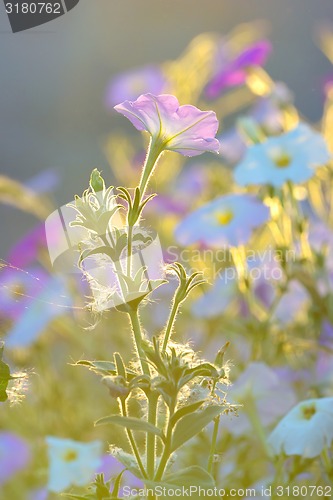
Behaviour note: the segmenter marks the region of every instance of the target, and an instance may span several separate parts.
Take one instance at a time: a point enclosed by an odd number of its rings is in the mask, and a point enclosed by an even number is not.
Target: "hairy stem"
[[[150,479],[154,479],[155,469],[156,445],[155,435],[148,432],[147,437],[147,451],[146,449],[147,457],[147,472]],[[157,411],[158,396],[155,394],[151,394],[148,401],[148,422],[155,426],[156,425]]]
[[[127,239],[127,276],[130,277],[131,277],[132,260],[132,244],[133,230],[133,226],[131,225],[128,226]]]
[[[148,365],[145,354],[142,348],[142,334],[141,327],[138,310],[136,309],[128,313],[131,321],[131,324],[138,356],[141,364],[143,374],[150,375],[149,365]]]
[[[164,337],[162,348],[162,352],[166,351],[167,346],[175,321],[178,311],[180,305],[178,301],[174,299],[170,313],[167,324],[165,332]]]
[[[166,438],[164,448],[156,474],[154,480],[159,481],[161,480],[171,455],[172,430],[171,419],[172,415],[173,415],[176,402],[174,401],[169,410],[169,416],[166,434]]]
[[[213,466],[216,448],[217,442],[219,425],[220,421],[220,416],[219,416],[214,419],[214,425],[212,439],[208,464],[208,468],[207,469],[209,473],[212,473]]]
[[[126,427],[127,436],[131,446],[133,453],[134,454],[141,473],[144,479],[147,479],[147,474],[144,468],[139,451],[138,450],[136,443],[131,430],[127,428]],[[126,402],[123,400],[121,400],[121,408],[122,414],[125,418],[127,415]]]
[[[148,151],[144,165],[139,185],[141,200],[143,199],[150,178],[160,156],[163,150],[163,144],[161,140],[155,139],[151,139]]]

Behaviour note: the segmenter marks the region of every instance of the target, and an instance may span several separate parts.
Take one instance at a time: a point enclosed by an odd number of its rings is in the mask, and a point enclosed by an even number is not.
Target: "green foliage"
[[[171,451],[173,452],[199,433],[216,417],[220,415],[225,409],[223,405],[211,405],[204,409],[199,411],[194,412],[190,414],[186,415],[179,420],[176,425],[172,436],[171,447]]]
[[[4,346],[0,344],[0,402],[4,402],[8,399],[7,390],[7,389],[9,382],[12,378],[10,374],[10,369],[8,365],[3,361]]]

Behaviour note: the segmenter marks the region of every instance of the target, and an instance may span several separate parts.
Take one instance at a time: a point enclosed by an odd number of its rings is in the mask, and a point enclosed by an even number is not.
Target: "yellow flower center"
[[[312,406],[304,406],[302,409],[302,414],[304,419],[307,420],[311,420],[311,418],[315,415],[316,411],[316,409],[315,405],[310,405]]]
[[[76,460],[78,455],[77,456],[77,452],[74,450],[69,450],[64,454],[63,458],[65,462],[71,462]]]
[[[234,216],[232,212],[230,210],[226,210],[222,212],[218,212],[216,215],[216,218],[217,222],[221,225],[225,225],[229,224],[232,220]]]
[[[276,150],[278,151],[273,151],[271,155],[271,158],[275,165],[279,168],[284,168],[288,167],[291,163],[292,159],[290,155],[285,151],[281,150]]]

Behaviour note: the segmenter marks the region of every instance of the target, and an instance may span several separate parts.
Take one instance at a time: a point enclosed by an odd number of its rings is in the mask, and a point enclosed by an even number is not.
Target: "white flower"
[[[50,491],[58,493],[63,491],[72,485],[83,486],[89,483],[93,478],[96,471],[101,464],[102,444],[99,440],[88,443],[79,442],[68,439],[64,439],[53,437],[47,437],[46,441],[48,445],[49,467],[49,477],[48,488]]]
[[[333,397],[329,398],[312,399],[301,402],[290,411],[279,423],[269,437],[268,442],[275,454],[279,454],[283,452],[287,455],[298,455],[307,458],[312,458],[318,456],[326,446],[329,447],[333,440]]]

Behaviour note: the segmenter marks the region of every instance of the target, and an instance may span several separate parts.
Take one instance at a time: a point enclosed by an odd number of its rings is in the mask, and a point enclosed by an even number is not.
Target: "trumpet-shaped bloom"
[[[159,141],[161,145],[161,149],[175,151],[187,156],[197,156],[207,151],[219,153],[219,143],[215,136],[218,129],[218,122],[216,115],[213,111],[202,111],[191,105],[184,105],[180,106],[176,97],[166,94],[156,96],[152,94],[146,94],[141,96],[135,101],[125,101],[119,105],[115,106],[115,110],[127,117],[138,130],[149,132],[153,139]]]
[[[85,443],[79,442],[68,439],[64,439],[53,437],[47,437],[46,440],[48,445],[49,467],[49,478],[48,489],[53,492],[59,493],[65,490],[71,485],[80,486],[84,486],[92,480],[95,473],[101,465],[102,461],[102,442],[96,441]]]
[[[278,188],[288,181],[296,183],[302,183],[310,179],[314,174],[316,168],[323,165],[329,161],[331,157],[324,139],[319,133],[314,132],[311,128],[304,124],[300,124],[296,128],[289,132],[276,137],[270,137],[265,142],[253,145],[249,147],[242,161],[235,169],[234,176],[237,183],[242,186],[267,184]]]
[[[217,248],[235,246],[247,243],[250,238],[253,229],[261,225],[269,219],[269,209],[260,201],[254,196],[244,194],[232,194],[220,197],[201,207],[187,216],[177,227],[175,232],[175,236],[178,242],[184,246],[199,243],[207,246]]]
[[[301,402],[290,411],[278,424],[269,437],[268,441],[272,449],[276,455],[283,453],[287,455],[298,455],[307,458],[313,458],[319,455],[325,447],[330,447],[333,440],[333,397],[328,397],[319,399],[312,399]]]

